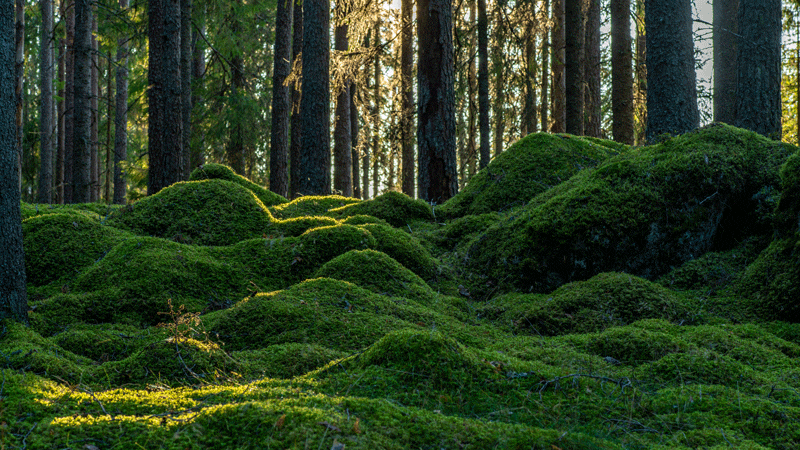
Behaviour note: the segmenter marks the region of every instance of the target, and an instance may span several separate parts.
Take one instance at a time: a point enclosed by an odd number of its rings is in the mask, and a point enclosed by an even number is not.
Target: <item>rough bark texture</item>
[[[302,66],[303,64],[303,92],[300,111],[302,122],[303,135],[301,147],[298,187],[299,193],[303,195],[326,195],[331,193],[330,166],[331,161],[329,128],[330,124],[330,91],[329,87],[330,43],[330,0],[305,0],[304,5]]]
[[[149,150],[148,195],[154,194],[166,187],[180,180],[182,175],[180,162],[181,158],[182,134],[180,63],[180,0],[149,0],[148,32],[149,36],[148,99],[149,105],[148,130]]]
[[[291,113],[291,95],[289,87],[284,84],[285,79],[290,74],[292,22],[294,0],[278,0],[276,19],[274,51],[273,88],[272,104],[269,187],[271,191],[288,198],[289,121]]]
[[[699,116],[697,104],[695,63],[692,30],[691,0],[646,0],[645,5],[646,38],[647,52],[646,59],[648,68],[647,81],[648,90],[647,99],[648,118],[646,136],[648,141],[653,141],[661,134],[679,135],[699,127]]]
[[[97,18],[92,8],[91,10],[92,33],[90,40],[91,44],[90,73],[90,109],[90,201],[95,202],[99,201],[100,184],[99,181],[99,99],[100,95],[99,84],[99,66],[97,34]]]
[[[545,132],[549,129],[549,121],[548,114],[550,102],[549,99],[549,82],[551,77],[550,64],[550,51],[551,47],[550,43],[549,34],[545,26],[542,36],[541,48],[542,60],[541,89],[540,114],[541,130]],[[550,0],[544,0],[543,7],[544,14],[549,18]]]
[[[66,8],[66,46],[65,79],[64,146],[63,191],[63,203],[73,203],[73,199],[74,147],[74,123],[75,103],[74,88],[75,30],[75,4],[74,0],[68,0]]]
[[[564,0],[565,4],[565,71],[566,93],[566,116],[565,121],[567,134],[584,135],[584,93],[583,89],[584,71],[584,43],[585,33],[583,22],[582,0]]]
[[[480,140],[479,151],[480,155],[479,168],[482,169],[488,165],[491,159],[490,148],[489,100],[488,45],[488,22],[486,0],[478,0],[478,87]]]
[[[193,4],[191,0],[181,0],[180,4],[181,16],[181,34],[180,65],[181,87],[182,143],[181,165],[182,175],[182,179],[188,179],[192,169],[191,162],[191,124],[192,102],[191,80],[192,70],[192,28],[191,20]]]
[[[600,43],[601,9],[600,0],[587,0],[585,51],[585,67],[584,124],[584,134],[593,137],[601,137],[601,58]]]
[[[42,22],[40,38],[40,90],[41,94],[40,113],[40,157],[39,184],[37,202],[47,204],[52,203],[54,119],[53,92],[54,71],[53,56],[53,0],[39,0],[42,17]]]
[[[92,91],[91,80],[92,46],[91,42],[92,30],[92,13],[90,0],[75,0],[74,83],[74,108],[73,165],[73,184],[72,203],[85,203],[91,201],[91,121]]]
[[[352,162],[352,136],[350,106],[351,101],[350,94],[350,82],[345,82],[337,95],[334,132],[334,189],[341,195],[349,197],[353,195]],[[341,51],[347,51],[349,44],[347,35],[348,31],[348,25],[338,25],[335,29],[335,49]]]
[[[780,91],[781,73],[781,0],[740,0],[738,22],[740,38],[739,43],[737,99],[736,110],[737,117],[736,125],[777,140],[781,139],[781,95]]]
[[[126,195],[126,182],[122,171],[121,162],[127,160],[127,125],[128,73],[128,37],[124,35],[119,38],[116,59],[117,63],[116,80],[115,138],[114,145],[114,186],[113,203],[118,204],[124,204]],[[128,0],[119,0],[119,5],[122,10],[128,9]]]
[[[447,0],[419,0],[417,9],[418,59],[418,123],[417,138],[419,165],[418,185],[420,198],[430,202],[442,203],[456,194],[458,189],[458,181],[456,169],[454,72],[451,3]]]
[[[193,51],[192,70],[192,108],[201,108],[203,99],[198,93],[202,88],[203,80],[205,73],[205,49],[204,42],[200,36],[206,32],[205,19],[205,4],[201,3],[198,15],[200,16],[199,22],[198,26],[199,30],[193,28],[192,39]],[[204,150],[204,133],[199,129],[194,129],[190,135],[191,144],[190,169],[191,170],[205,163]]]
[[[370,143],[371,129],[374,125],[371,120],[366,120],[366,128],[364,132],[364,141],[361,145],[362,153],[361,164],[362,174],[361,178],[362,188],[362,199],[369,199],[370,188],[369,183],[370,178],[369,173],[371,156]],[[364,97],[369,96],[366,92],[369,87],[373,72],[369,70],[368,64],[365,64]],[[367,48],[370,46],[370,36],[373,30],[369,30],[364,39],[364,47]],[[367,112],[371,117],[374,111],[370,108]]]
[[[647,75],[646,52],[646,37],[644,19],[644,0],[636,0],[636,21],[635,62],[634,101],[633,105],[634,115],[634,140],[636,145],[645,145],[646,141],[645,137],[647,118]]]
[[[62,34],[58,41],[59,54],[58,59],[58,89],[57,94],[58,98],[57,105],[57,140],[56,163],[54,178],[55,189],[53,201],[60,204],[64,204],[64,181],[65,123],[65,97],[66,95],[64,87],[65,82],[66,40],[65,36]],[[63,21],[65,17],[65,1],[60,1],[60,14]]]
[[[14,25],[14,0],[0,0],[0,319],[11,318],[27,323],[27,306],[26,283],[21,221],[19,183],[17,173],[17,145],[15,116],[16,102],[14,86],[15,82]]]
[[[402,174],[402,192],[413,198],[415,194],[415,156],[412,138],[413,112],[414,104],[412,80],[413,60],[413,41],[412,0],[401,0],[401,102],[401,130]]]
[[[630,29],[630,0],[611,0],[611,28],[612,98],[612,135],[614,140],[631,146],[634,142],[633,90],[631,40]]]
[[[565,54],[565,8],[564,0],[553,0],[553,9],[552,13],[553,17],[553,27],[551,31],[552,53],[552,75],[553,79],[552,88],[552,113],[551,132],[556,133],[565,133],[566,106]]]
[[[372,136],[372,168],[373,170],[371,179],[372,183],[372,195],[375,197],[379,195],[379,170],[383,156],[381,151],[379,138],[380,122],[381,92],[380,94],[381,82],[381,75],[380,50],[376,54],[374,64],[374,73],[373,96],[374,102]],[[373,31],[374,41],[373,45],[377,48],[380,48],[381,40],[380,35],[381,21],[377,20]]]
[[[25,43],[25,15],[24,11],[25,5],[25,0],[16,0],[15,9],[15,24],[14,31],[16,52],[14,61],[15,75],[14,91],[15,95],[15,112],[16,140],[17,168],[18,189],[21,189],[23,154],[23,115],[24,101],[23,97],[24,87]]]
[[[713,101],[714,109],[714,120],[730,124],[736,124],[736,107],[737,97],[736,93],[738,73],[738,16],[739,0],[713,0],[713,19],[714,95]]]
[[[300,159],[302,144],[302,119],[300,114],[301,90],[297,89],[293,85],[291,93],[292,109],[290,131],[291,135],[290,139],[289,160],[289,198],[296,198],[299,192],[300,166]],[[303,2],[300,1],[294,5],[293,17],[292,62],[301,56],[303,48]]]
[[[536,54],[536,41],[534,33],[534,24],[530,23],[526,26],[525,35],[525,45],[524,58],[525,62],[524,91],[524,99],[522,107],[521,134],[523,136],[537,131],[538,121],[537,113],[536,96],[537,63]]]
[[[354,198],[362,198],[360,180],[360,168],[358,147],[359,145],[359,115],[355,100],[356,94],[356,85],[352,84],[350,88],[350,113],[351,135],[352,172],[353,194]]]

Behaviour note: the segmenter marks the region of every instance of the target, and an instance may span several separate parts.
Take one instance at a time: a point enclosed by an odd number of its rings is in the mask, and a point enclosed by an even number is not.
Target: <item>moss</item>
[[[771,243],[745,271],[735,287],[735,291],[740,295],[750,300],[754,310],[762,318],[766,320],[782,320],[796,323],[800,321],[800,263],[800,231],[790,238],[777,239]]]
[[[767,188],[778,188],[778,169],[796,147],[767,139],[754,133],[720,124],[716,124],[661,143],[607,159],[594,169],[581,171],[567,181],[537,196],[526,206],[490,228],[472,244],[468,255],[471,269],[491,282],[524,291],[547,292],[566,282],[588,278],[600,272],[621,271],[652,279],[708,251],[726,251],[748,236],[771,234],[772,220],[759,214],[761,198],[757,194]]]
[[[776,227],[781,237],[791,236],[794,232],[800,232],[800,152],[797,152],[788,159],[781,169],[782,192],[776,212]]]
[[[27,281],[34,286],[41,286],[53,283],[57,284],[59,289],[73,281],[81,271],[102,259],[111,248],[133,235],[102,224],[95,220],[87,218],[82,215],[59,214],[61,213],[36,216],[23,221],[23,231]]]
[[[347,353],[331,349],[315,344],[288,343],[284,344],[272,345],[262,349],[232,352],[231,356],[242,363],[244,372],[260,377],[289,378],[302,375],[327,364],[332,361],[345,357]]]
[[[32,329],[45,336],[50,336],[69,328],[71,324],[86,322],[90,324],[111,322],[115,319],[116,302],[121,296],[121,290],[114,288],[109,288],[91,292],[65,293],[60,293],[41,300],[30,302],[31,310],[28,314]]]
[[[488,213],[494,211],[503,211],[524,205],[537,195],[566,180],[583,169],[594,167],[609,157],[627,151],[627,146],[600,139],[591,139],[561,134],[533,133],[519,140],[501,154],[496,156],[488,166],[475,174],[458,194],[436,209],[443,214],[452,217]]]
[[[402,193],[393,191],[389,191],[370,200],[331,209],[330,213],[335,217],[344,218],[356,215],[369,215],[384,220],[393,226],[404,228],[412,221],[430,221],[434,219],[430,206],[422,200],[413,199]]]
[[[88,358],[97,363],[101,363],[109,361],[117,361],[127,357],[147,344],[148,336],[142,335],[141,330],[135,327],[123,325],[101,325],[74,323],[54,336],[50,340],[60,347],[75,354]]]
[[[375,249],[387,254],[404,266],[425,280],[433,280],[438,274],[438,262],[416,237],[410,236],[405,232],[386,225],[376,224],[364,224],[359,227],[369,231],[376,241]]]
[[[298,236],[311,229],[326,226],[333,226],[337,224],[336,220],[328,217],[320,216],[308,216],[304,217],[297,217],[278,221],[275,225],[276,234],[287,236]]]
[[[275,217],[281,219],[287,219],[308,216],[316,216],[327,215],[328,211],[332,209],[360,202],[360,200],[353,198],[334,195],[328,196],[304,196],[297,198],[290,202],[270,208],[270,210]]]
[[[375,238],[365,229],[349,225],[337,225],[326,227],[320,227],[309,230],[299,236],[294,252],[296,265],[301,269],[315,270],[323,264],[337,256],[352,250],[357,250],[373,248],[377,245]]]
[[[253,192],[260,201],[266,206],[273,206],[288,203],[287,199],[252,182],[246,178],[235,173],[230,167],[221,164],[209,163],[200,166],[191,172],[189,181],[196,181],[210,179],[220,179],[232,182],[244,187]]]
[[[31,204],[22,202],[21,207],[22,219],[24,220],[32,217],[49,214],[61,214],[85,217],[102,221],[113,212],[124,207],[121,205],[111,205],[103,203],[64,204]]]
[[[229,245],[247,239],[260,237],[271,230],[274,220],[262,202],[248,189],[229,181],[217,179],[177,183],[112,214],[107,223],[112,226],[128,230],[140,235],[160,237],[184,243],[203,245]]]
[[[342,221],[343,224],[356,225],[373,224],[390,225],[386,221],[372,216],[361,214],[350,216],[343,220]]]

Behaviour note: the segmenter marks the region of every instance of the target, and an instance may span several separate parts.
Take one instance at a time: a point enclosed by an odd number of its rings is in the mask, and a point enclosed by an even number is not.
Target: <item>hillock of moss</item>
[[[753,309],[758,312],[760,317],[767,320],[782,320],[796,323],[800,321],[800,231],[792,237],[774,240],[743,273],[742,277],[738,280],[734,289],[737,294],[750,300]]]
[[[432,280],[437,276],[439,263],[415,236],[410,236],[405,232],[386,225],[376,224],[363,224],[358,227],[368,230],[376,241],[375,249],[388,255],[423,279]]]
[[[288,236],[298,236],[311,229],[320,227],[337,225],[338,222],[334,219],[322,216],[309,216],[305,217],[299,217],[276,221],[274,229],[274,233],[279,235]]]
[[[781,169],[782,187],[781,197],[776,210],[776,229],[781,237],[788,237],[796,232],[800,232],[800,152],[797,152],[788,159]]]
[[[246,178],[237,174],[228,166],[212,163],[204,164],[193,170],[188,181],[196,181],[210,179],[220,179],[232,182],[244,187],[253,192],[260,201],[267,207],[288,203],[286,198],[252,182]]]
[[[332,209],[328,212],[334,217],[345,218],[357,215],[369,215],[384,220],[394,227],[403,228],[407,227],[409,223],[416,221],[432,221],[434,217],[430,205],[419,199],[413,199],[402,193],[394,191],[389,191],[372,199]]]
[[[303,196],[295,199],[288,203],[272,207],[270,210],[274,217],[281,219],[287,219],[310,216],[323,216],[328,215],[329,210],[360,202],[360,200],[353,198],[334,195],[328,196]]]
[[[63,204],[32,204],[21,202],[21,212],[23,220],[40,215],[53,214],[58,214],[75,215],[102,221],[111,213],[124,207],[123,205],[110,205],[102,203]]]

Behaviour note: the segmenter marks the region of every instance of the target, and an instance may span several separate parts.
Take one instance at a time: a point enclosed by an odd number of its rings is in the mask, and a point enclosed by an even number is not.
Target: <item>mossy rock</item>
[[[242,364],[244,372],[251,376],[279,378],[287,379],[302,375],[324,366],[330,362],[347,356],[346,352],[334,350],[315,344],[287,343],[283,344],[272,345],[262,349],[231,352],[231,356]]]
[[[749,299],[754,310],[764,320],[781,320],[796,323],[800,322],[800,231],[792,237],[774,240],[745,271],[742,276],[737,282],[734,289],[737,294]]]
[[[356,215],[369,215],[384,220],[394,227],[403,228],[407,227],[410,222],[419,221],[432,221],[434,217],[430,206],[422,200],[413,199],[402,193],[394,191],[389,191],[372,199],[332,209],[328,212],[335,217],[344,218]]]
[[[201,245],[231,245],[243,240],[262,236],[270,233],[275,221],[262,203],[251,190],[230,181],[219,179],[209,179],[200,181],[180,182],[163,189],[156,194],[145,198],[112,214],[107,223],[112,226],[131,231],[139,235],[159,237],[173,240],[177,242]]]
[[[22,221],[27,281],[32,286],[42,286],[52,283],[69,284],[85,269],[104,257],[114,246],[134,235],[102,224],[96,220],[87,218],[83,215],[57,213],[36,216]]]
[[[772,234],[772,218],[761,213],[772,205],[772,196],[759,194],[779,190],[778,169],[797,147],[768,139],[755,133],[721,124],[715,124],[654,145],[609,158],[595,168],[581,171],[567,181],[537,196],[526,206],[490,228],[470,245],[469,256],[470,269],[484,280],[479,284],[523,291],[547,292],[567,282],[589,278],[601,272],[618,271],[653,279],[706,252],[730,250],[748,236]]]
[[[781,237],[791,236],[793,233],[800,232],[800,151],[791,156],[786,162],[781,169],[782,185],[782,191],[776,212],[776,229]]]
[[[221,164],[209,163],[200,166],[193,171],[189,177],[189,181],[196,181],[210,179],[220,179],[230,181],[240,185],[248,189],[254,193],[265,206],[273,206],[288,203],[286,198],[252,182],[246,178],[235,173],[230,167]]]
[[[335,195],[328,196],[305,196],[299,197],[286,204],[278,205],[269,209],[275,217],[281,219],[287,219],[308,216],[326,216],[329,210],[360,202],[360,200],[354,198]]]
[[[405,232],[387,225],[375,224],[363,224],[358,227],[368,230],[376,241],[375,249],[385,253],[410,270],[425,280],[432,280],[437,276],[439,263],[415,236],[410,236]]]
[[[472,177],[461,191],[436,210],[449,217],[457,217],[509,210],[526,204],[537,195],[568,179],[583,169],[595,167],[611,156],[627,152],[628,146],[600,139],[593,139],[563,134],[533,133],[521,139],[493,159],[490,164]]]
[[[337,221],[331,218],[322,216],[304,216],[278,221],[275,225],[275,233],[279,235],[288,236],[298,236],[311,229],[320,227],[337,225]]]

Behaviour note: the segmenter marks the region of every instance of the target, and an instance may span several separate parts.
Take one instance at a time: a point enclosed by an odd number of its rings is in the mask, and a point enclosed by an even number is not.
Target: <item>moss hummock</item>
[[[288,203],[286,198],[252,182],[246,178],[235,173],[230,167],[221,164],[209,163],[200,166],[193,171],[189,177],[189,181],[196,181],[210,179],[220,179],[229,181],[244,187],[253,192],[260,201],[266,206],[273,206]]]
[[[384,220],[393,226],[402,229],[410,223],[417,221],[432,221],[434,217],[430,205],[419,199],[413,199],[402,193],[394,191],[389,191],[372,199],[332,209],[328,212],[335,217],[344,218],[359,215],[369,215]]]
[[[287,219],[310,216],[323,216],[328,215],[329,210],[360,202],[358,199],[334,195],[329,196],[305,196],[299,197],[286,204],[278,205],[269,209],[275,217],[281,219]]]

